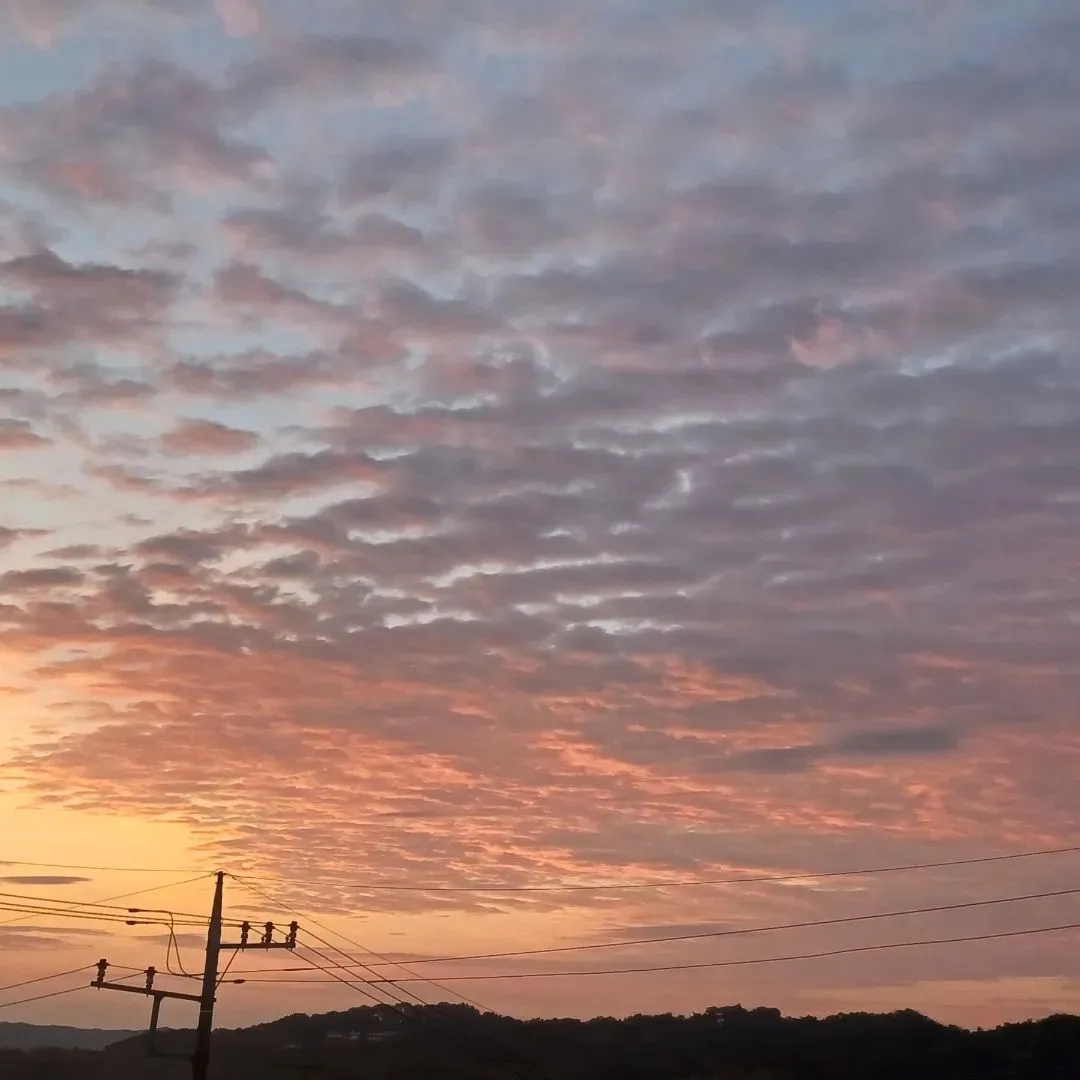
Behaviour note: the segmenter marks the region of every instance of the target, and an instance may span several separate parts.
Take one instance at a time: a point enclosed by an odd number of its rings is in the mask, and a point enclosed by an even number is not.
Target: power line
[[[1067,930],[1080,929],[1080,923],[1069,923],[1031,929],[944,938],[888,943],[774,957],[650,966],[614,969],[444,976],[449,981],[476,981],[632,974],[748,966],[825,958],[835,956],[909,948],[974,942],[1031,936]],[[395,985],[416,980],[408,979],[385,980]]]
[[[169,889],[176,888],[195,883],[204,879],[210,875],[200,874],[195,877],[148,888],[110,896],[98,901],[80,905],[86,907],[109,907],[116,901],[136,898]],[[38,912],[33,912],[29,915],[6,921],[0,922],[0,926],[12,925],[20,922],[24,922]],[[204,917],[182,913],[175,913],[179,915],[197,920],[199,925],[205,925],[206,921]],[[69,901],[58,898],[48,900],[47,903],[68,904],[80,904],[76,901]]]
[[[341,982],[376,1002],[380,1007],[389,1008],[407,1021],[415,1019],[422,1027],[460,1046],[464,1043],[465,1049],[481,1058],[485,1058],[519,1080],[526,1080],[525,1075],[508,1062],[499,1058],[492,1058],[490,1049],[485,1054],[468,1045],[467,1040],[477,1036],[503,1054],[508,1054],[537,1071],[543,1080],[552,1080],[543,1069],[485,1032],[471,1029],[442,1013],[437,1005],[425,1003],[416,993],[394,986],[394,990],[401,994],[408,994],[413,1000],[407,1001],[393,995],[386,985],[379,985],[378,989],[392,999],[388,1003],[378,998],[367,988],[373,985],[366,980],[358,978],[349,981],[335,974],[330,965],[341,969],[341,965],[335,965],[326,954],[309,946],[304,947],[326,961],[328,966],[319,965],[298,954],[316,969],[330,975],[334,981]],[[442,1020],[443,1028],[432,1024],[424,1013],[410,1011],[416,1004],[425,1009],[438,1021]],[[348,954],[338,947],[311,934],[329,948],[351,960]],[[355,961],[349,966],[374,973],[367,965]],[[462,1037],[454,1033],[459,1029],[465,1033]]]
[[[994,906],[1080,894],[1080,888],[1074,888],[1005,897],[814,920],[642,938],[634,938],[586,944],[452,956],[410,959],[407,964],[413,967],[428,964],[497,959],[584,951],[727,937],[747,936],[761,933],[813,928]],[[381,962],[368,965],[374,968],[397,967],[414,974],[406,964],[380,957]],[[253,969],[252,974],[291,973],[303,970],[299,968]]]
[[[522,1055],[512,1047],[507,1046],[484,1031],[474,1030],[441,1013],[436,1005],[430,1005],[413,992],[394,985],[394,991],[400,994],[405,994],[412,998],[413,1002],[403,1001],[399,998],[394,998],[385,981],[380,981],[379,989],[393,1000],[390,1006],[396,1012],[401,1013],[399,1006],[417,1004],[429,1010],[453,1031],[455,1027],[461,1027],[468,1037],[477,1037],[503,1054],[513,1057],[540,1074],[543,1080],[551,1080],[542,1068]],[[305,929],[304,933],[344,957],[349,963],[349,967],[365,971],[374,976],[376,974],[370,965],[357,961],[341,948]],[[336,934],[348,943],[372,955],[380,955],[340,933],[297,911],[292,911],[293,914],[307,922],[312,922],[329,933]],[[417,978],[411,981],[419,981],[433,985],[471,1005],[483,1011],[487,1008],[460,993],[430,979]],[[288,908],[286,904],[270,896],[257,887],[233,875],[229,876],[252,892],[273,903]],[[495,1064],[517,1077],[522,1078],[522,1074],[515,1068],[499,1058],[494,1058]],[[333,964],[331,958],[309,946],[305,947],[322,958],[327,964],[345,971],[343,966]],[[330,968],[313,964],[337,982],[346,982]],[[372,997],[371,991],[353,986],[364,996]],[[422,1026],[430,1027],[421,1014],[418,1018]],[[372,985],[366,980],[357,979],[366,986]],[[395,965],[407,970],[403,965]],[[308,963],[312,962],[301,955]]]
[[[513,885],[493,883],[479,883],[466,886],[450,886],[338,882],[249,876],[248,881],[273,881],[281,884],[333,888],[351,888],[363,892],[470,893],[484,892],[513,893],[544,893],[612,891],[776,883],[950,868],[1080,852],[1080,844],[1066,847],[1033,850],[999,855],[828,871],[773,875],[758,875],[742,877],[626,882],[564,883],[545,885]]]
[[[406,1012],[416,1004],[432,1010],[446,1025],[447,1017],[439,1016],[435,1006],[429,1005],[412,992],[395,988],[400,994],[409,994],[415,1001],[405,1001],[400,997],[394,998],[392,991],[381,985],[378,990],[391,999],[388,1003],[374,994],[367,980],[357,977],[345,978],[335,973],[334,969],[345,970],[345,966],[336,964],[324,953],[310,946],[304,947],[326,963],[319,964],[300,953],[298,955],[317,970],[329,975],[331,980],[347,986],[373,1002],[381,1008],[388,1008],[407,1021],[415,1020],[424,1028],[459,1045],[461,1041],[453,1035],[454,1028],[452,1024],[445,1030],[435,1027],[420,1013]],[[506,1062],[496,1061],[499,1066],[519,1080],[524,1080],[523,1074]],[[323,939],[316,937],[323,944],[351,960],[347,953]],[[348,967],[371,971],[359,962],[351,962]],[[466,1047],[470,1052],[477,1053],[472,1047]]]
[[[528,972],[453,976],[443,976],[448,981],[484,981],[571,977],[581,977],[663,972],[763,965],[879,951],[1004,939],[1038,935],[1080,928],[1080,922],[1029,929],[956,937],[887,943],[773,957],[636,967],[631,968]],[[266,979],[249,979],[251,983],[279,983],[283,985],[326,985],[326,980]],[[423,980],[405,979],[385,979],[368,985],[394,985]]]
[[[85,919],[97,922],[122,922],[132,927],[139,926],[144,927],[164,923],[165,919],[147,917],[148,913],[144,912],[122,915],[118,912],[97,912],[97,910],[72,907],[46,907],[40,904],[15,904],[8,901],[0,901],[0,910],[7,912],[24,912],[29,917],[38,915],[63,919]],[[205,926],[204,922],[197,922],[193,919],[176,919],[173,926],[196,928]],[[12,922],[26,921],[22,919],[13,919]]]
[[[389,966],[398,968],[415,977],[415,981],[422,982],[454,997],[469,1005],[482,1011],[494,1011],[487,1006],[433,979],[421,976],[403,963],[391,961],[379,954],[356,942],[337,931],[331,930],[323,924],[315,922],[320,927],[336,934],[349,944],[376,958],[381,962],[373,964],[366,963],[362,966],[378,978],[373,968]],[[336,948],[328,943],[323,942],[329,947]],[[304,931],[311,937],[310,931]],[[309,923],[315,921],[308,918]]]
[[[310,923],[331,934],[335,934],[348,944],[365,952],[388,964],[400,967],[404,970],[409,971],[402,965],[393,963],[386,958],[313,918],[294,911],[295,916],[303,919],[305,923]],[[351,962],[350,966],[363,968],[374,974],[371,965],[357,964],[344,951],[305,929],[305,934],[343,955]],[[239,883],[258,895],[272,903],[279,904],[282,902],[273,899],[266,893],[242,879],[233,875],[229,875]],[[454,994],[455,992],[443,987],[432,979],[422,980],[445,992]],[[486,1008],[474,1002],[461,998],[476,1007],[483,1009]]]
[[[123,913],[112,911],[78,908],[61,908],[32,903],[23,903],[0,900],[0,911],[12,911],[23,912],[22,916],[0,924],[4,926],[26,921],[36,916],[40,916],[48,918],[71,919],[130,925],[166,925],[166,919],[147,917],[156,913],[147,911]],[[174,925],[185,927],[198,928],[206,925],[192,920],[174,920]]]
[[[201,924],[205,924],[206,919],[194,913],[175,911],[168,909],[140,909],[115,904],[89,902],[11,893],[0,893],[0,903],[21,903],[34,906],[58,906],[58,910],[88,910],[125,917],[132,914],[139,914],[149,910],[169,914],[180,920],[187,920]]]
[[[63,904],[69,907],[93,907],[104,908],[113,912],[130,912],[135,909],[123,904],[113,904],[108,901],[134,899],[135,896],[144,896],[152,892],[160,892],[165,889],[175,889],[205,879],[207,875],[203,874],[196,878],[188,878],[183,881],[172,881],[166,885],[157,886],[151,889],[140,889],[135,892],[126,892],[116,896],[110,896],[108,900],[68,900],[61,896],[35,896],[19,892],[0,892],[0,896],[9,896],[16,900],[34,901],[41,904]],[[171,913],[179,918],[198,919],[205,923],[206,917],[194,912],[176,912]]]
[[[41,862],[10,859],[1,859],[0,866],[25,867],[40,869],[53,869],[76,870],[99,872],[134,873],[164,873],[173,874],[196,873],[208,876],[210,872],[191,867],[183,868],[165,868],[108,866]]]
[[[116,925],[145,926],[156,925],[166,925],[165,920],[157,919],[146,919],[109,913],[66,909],[54,909],[40,906],[0,903],[0,910],[22,912],[19,917],[0,924],[4,926],[26,921],[35,917],[43,917],[98,922]]]
[[[85,989],[82,985],[55,992],[29,997],[14,1001],[0,1004],[0,1009],[12,1008],[17,1006],[58,997],[75,993]]]
[[[327,933],[335,934],[348,944],[383,962],[377,965],[364,965],[367,970],[371,970],[373,966],[390,966],[397,967],[420,980],[420,977],[403,963],[392,961],[385,956],[376,952],[310,916],[293,912],[307,924],[315,925]],[[483,1011],[488,1011],[486,1006],[429,978],[421,980],[442,991],[457,997],[466,1003]],[[246,883],[242,878],[230,875],[241,884],[274,904],[281,904],[256,887]],[[322,942],[331,948],[337,948],[329,943]],[[305,929],[307,936],[315,936]]]
[[[355,883],[245,875],[252,881],[271,881],[283,884],[331,887],[347,887],[365,891],[389,891],[447,893],[492,892],[547,892],[608,891],[730,885],[807,880],[956,867],[1080,852],[1080,845],[1069,846],[959,859],[840,870],[773,875],[758,875],[737,877],[625,882],[559,883],[545,885],[512,885],[500,883],[477,883],[466,886],[423,885],[399,883]],[[212,872],[190,868],[171,868],[52,863],[7,859],[0,862],[2,866],[126,873],[197,873],[199,880]]]
[[[62,990],[28,997],[13,1001],[0,1003],[0,1009],[6,1009],[39,1001],[47,1000],[79,992],[87,988],[85,985],[80,985]],[[88,965],[70,972],[62,973],[37,980],[32,980],[24,984],[18,984],[4,989],[12,989],[19,985],[30,985],[35,982],[43,982],[53,979],[81,973],[92,969],[93,965]],[[130,975],[124,977],[119,981],[125,981],[134,977]]]
[[[565,946],[410,960],[411,965],[494,959],[584,951],[745,935],[776,931],[812,928],[1000,905],[1080,894],[1080,888],[1034,893],[1018,896],[905,909],[892,911],[770,925],[650,937]]]
[[[54,974],[26,980],[0,987],[0,993],[5,993],[17,989],[75,975],[92,969],[92,965],[85,965],[78,968]]]

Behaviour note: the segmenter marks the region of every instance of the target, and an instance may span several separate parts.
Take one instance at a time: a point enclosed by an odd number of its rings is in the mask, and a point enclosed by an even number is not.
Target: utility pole
[[[194,1051],[190,1056],[193,1080],[207,1080],[210,1061],[210,1051],[216,998],[219,985],[219,964],[222,951],[296,949],[299,924],[293,921],[284,940],[274,941],[275,924],[266,922],[261,940],[251,941],[251,923],[247,921],[240,924],[240,941],[233,943],[222,943],[223,928],[224,872],[216,873],[215,893],[209,923],[201,991],[198,995],[159,989],[154,985],[158,971],[152,966],[145,971],[146,981],[143,988],[105,981],[109,963],[104,959],[99,961],[97,979],[90,985],[97,988],[144,995],[153,999],[149,1031],[149,1056],[161,1058],[190,1058],[185,1054],[180,1055],[157,1050],[156,1042],[161,1007],[163,1000],[179,1000],[199,1003],[199,1012]]]
[[[224,880],[224,873],[219,871],[216,876],[215,892],[207,939],[205,963],[194,1054],[192,1060],[192,1080],[207,1080],[214,1010],[217,992],[218,970],[221,948]]]

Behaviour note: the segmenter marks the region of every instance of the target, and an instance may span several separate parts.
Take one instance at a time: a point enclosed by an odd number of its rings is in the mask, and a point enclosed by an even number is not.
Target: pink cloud
[[[262,19],[258,0],[214,0],[214,7],[226,32],[232,37],[252,37],[259,33]]]
[[[172,430],[162,437],[162,445],[167,453],[182,455],[229,455],[247,452],[258,446],[259,438],[255,433],[215,422],[203,420],[181,420]]]

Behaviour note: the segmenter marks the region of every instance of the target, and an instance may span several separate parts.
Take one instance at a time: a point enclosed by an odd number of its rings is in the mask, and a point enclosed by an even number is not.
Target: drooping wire
[[[34,917],[45,916],[51,918],[69,919],[98,922],[115,925],[145,926],[164,924],[164,920],[130,917],[126,918],[122,915],[100,912],[77,910],[61,910],[40,906],[0,903],[0,910],[21,912],[22,914],[17,918],[0,922],[0,927],[25,922]]]
[[[471,1028],[463,1024],[456,1018],[447,1017],[437,1006],[427,1003],[415,993],[402,987],[393,987],[385,980],[379,980],[379,989],[400,1007],[418,1005],[427,1010],[449,1027],[451,1032],[456,1028],[462,1028],[466,1038],[479,1039],[495,1049],[498,1054],[516,1058],[546,1080],[550,1080],[545,1071],[536,1063],[531,1061],[515,1049],[492,1037],[489,1033]],[[342,956],[353,970],[365,971],[370,975],[378,977],[370,966],[358,961],[343,949],[310,931],[304,930],[306,935]],[[273,904],[288,909],[288,905],[234,874],[229,876],[252,892]],[[307,923],[311,923],[339,936],[351,945],[364,951],[372,952],[336,931],[324,926],[317,920],[293,909],[293,914]],[[485,1007],[448,988],[427,979],[417,979],[435,986],[483,1011]],[[522,1077],[521,1073],[499,1056],[491,1059],[493,1063],[516,1076]],[[328,964],[335,963],[330,957],[309,945],[307,949],[313,952]],[[422,1026],[431,1027],[424,1019],[424,1013],[415,1014]],[[456,1042],[461,1040],[446,1032],[436,1029],[436,1033],[440,1033]],[[324,972],[341,982],[330,968],[323,968]],[[367,980],[361,980],[369,988],[372,984]],[[402,1000],[401,995],[407,995],[411,1001]],[[370,990],[365,990],[365,994],[370,994]]]
[[[410,959],[408,965],[383,958],[368,965],[372,968],[396,967],[416,975],[412,969],[426,964],[513,958],[696,940],[746,936],[763,933],[841,925],[919,915],[987,907],[1080,894],[1080,888],[1032,893],[1010,897],[994,898],[831,918],[641,938],[630,938],[595,943],[451,956]],[[252,973],[263,974],[275,972],[287,973],[305,970],[296,968],[258,969]]]
[[[50,897],[18,893],[0,892],[0,898],[13,898],[18,900],[60,906],[98,909],[121,912],[129,912],[134,910],[127,905],[119,904],[111,901],[130,899],[156,892],[195,883],[205,879],[201,876],[147,889],[130,892],[98,901],[86,901],[69,899],[61,897]],[[205,922],[206,918],[196,913],[173,911],[174,915],[180,918],[188,918]]]
[[[13,1001],[0,1003],[0,1009],[6,1009],[34,1002],[52,999],[79,992],[89,987],[90,983],[52,992],[28,997]],[[31,980],[31,982],[39,982],[48,981],[53,978],[59,978],[91,970],[96,965],[90,965],[73,971],[37,980]],[[134,975],[124,976],[117,980],[121,982],[129,980],[144,973],[139,972]]]
[[[334,934],[351,946],[382,962],[376,966],[392,966],[397,967],[416,977],[417,981],[422,981],[482,1011],[493,1011],[483,1004],[460,993],[430,978],[422,978],[404,964],[389,960],[386,956],[375,951],[323,923],[311,916],[301,916],[304,922],[315,926],[327,933]],[[229,875],[273,904],[281,903],[235,875]],[[324,940],[322,943],[332,948],[337,948]],[[366,964],[364,966],[370,971],[374,965]],[[308,931],[309,936],[314,936]],[[348,954],[344,954],[348,959]]]
[[[107,897],[99,901],[84,903],[49,897],[45,903],[90,908],[113,909],[115,906],[114,902],[134,898],[169,889],[181,887],[204,880],[209,875],[201,874],[199,876],[145,889],[137,890]],[[207,921],[204,917],[190,913],[173,912],[178,919],[192,919],[205,926]],[[40,912],[36,911],[18,918],[0,922],[0,926],[13,925],[27,920]],[[125,910],[128,914],[137,913],[138,910],[115,908],[117,910]]]
[[[410,965],[445,963],[555,954],[749,935],[769,932],[816,928],[934,913],[938,913],[986,907],[1080,894],[1080,888],[1033,893],[1017,896],[911,908],[884,912],[743,928],[736,928],[639,938],[631,938],[595,943],[516,950],[478,954],[411,959]],[[378,963],[375,967],[391,966],[404,967],[404,965]]]
[[[189,978],[190,974],[186,969],[183,962],[178,939],[175,930],[175,922],[170,917],[169,926],[169,936],[166,954],[166,967],[169,974]],[[175,954],[176,961],[178,970],[174,971],[171,965],[171,954]]]
[[[1062,931],[1080,929],[1079,922],[1027,929],[963,936],[886,943],[772,957],[648,966],[615,969],[525,972],[498,974],[451,975],[443,977],[449,981],[481,981],[633,974],[748,966],[818,959],[836,956],[901,949],[1006,939],[1047,934]],[[415,980],[393,979],[385,981],[395,985]]]
[[[14,1001],[0,1004],[0,1009],[12,1008],[17,1006],[59,997],[75,993],[86,988],[80,985],[79,986],[44,994],[28,997]]]
[[[368,892],[395,891],[428,893],[609,891],[734,885],[821,879],[968,866],[1080,852],[1080,844],[986,856],[839,870],[717,878],[625,882],[557,883],[546,885],[513,885],[501,883],[477,883],[465,886],[420,885],[400,883],[346,883],[345,886]],[[212,875],[213,871],[204,871],[188,868],[131,867],[49,863],[24,860],[0,860],[1,866],[125,873],[198,873],[193,882]],[[342,882],[274,878],[244,874],[251,881],[272,881],[282,884],[334,887],[342,887]],[[165,885],[157,888],[171,888],[175,885]]]
[[[240,951],[239,949],[235,949],[224,969],[220,974],[216,985],[219,989],[225,982]],[[188,978],[193,978],[189,973],[183,972],[184,976]]]
[[[197,874],[205,876],[213,872],[191,867],[181,868],[162,868],[113,866],[74,864],[67,864],[11,859],[0,859],[0,866],[25,867],[36,869],[57,869],[107,873],[156,873],[179,874]]]
[[[519,1080],[527,1080],[527,1076],[509,1062],[498,1056],[492,1056],[491,1050],[484,1052],[469,1044],[468,1039],[480,1034],[455,1023],[439,1011],[437,1006],[425,1002],[416,995],[411,993],[412,1002],[393,995],[393,990],[386,985],[380,985],[379,990],[392,999],[388,1002],[381,1000],[372,993],[370,981],[357,978],[353,981],[341,978],[329,965],[334,963],[326,954],[310,946],[304,948],[324,960],[325,964],[317,964],[300,953],[300,958],[325,974],[329,974],[333,981],[344,983],[375,1002],[382,1008],[388,1008],[408,1022],[417,1022],[421,1027],[435,1035],[445,1039],[502,1069]],[[520,1058],[519,1054],[503,1046],[488,1035],[482,1041],[494,1044],[499,1052]],[[544,1080],[552,1080],[539,1067],[526,1060],[524,1064],[532,1066]],[[348,958],[348,953],[329,943],[325,943],[330,948]],[[364,969],[364,964],[356,962],[349,966]],[[457,1027],[465,1032],[464,1037],[456,1033]],[[398,987],[398,993],[410,994]],[[340,971],[343,965],[333,965]]]
[[[57,973],[25,980],[4,986],[0,986],[0,993],[5,993],[9,991],[68,977],[92,970],[93,965],[84,965],[78,968]]]
[[[344,970],[344,965],[337,964],[325,953],[311,946],[304,946],[305,950],[313,953],[322,960],[321,964],[298,952],[299,957],[315,969],[329,975],[331,981],[343,984],[356,991],[382,1009],[388,1009],[400,1017],[408,1024],[415,1023],[425,1030],[440,1038],[446,1039],[474,1055],[495,1065],[519,1080],[527,1080],[527,1076],[501,1057],[492,1057],[490,1050],[486,1053],[480,1051],[456,1033],[456,1025],[438,1011],[436,1007],[425,1002],[415,994],[410,994],[412,1001],[394,996],[394,990],[383,985],[379,989],[390,1001],[378,997],[370,988],[370,983],[360,977],[344,978],[333,969]],[[341,949],[328,944],[329,948],[349,958]],[[355,963],[349,967],[364,968],[363,964]],[[543,1080],[551,1079],[541,1072]],[[409,991],[396,991],[400,995]]]

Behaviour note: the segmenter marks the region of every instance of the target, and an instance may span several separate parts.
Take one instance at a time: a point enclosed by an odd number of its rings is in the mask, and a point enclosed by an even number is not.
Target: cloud
[[[244,453],[258,447],[259,437],[253,432],[235,428],[214,421],[198,420],[183,420],[161,438],[162,446],[167,453],[181,455],[228,455]]]
[[[92,880],[84,877],[49,875],[16,875],[0,877],[0,883],[28,886],[43,886],[56,887],[87,883]]]
[[[454,141],[445,137],[399,135],[391,139],[357,150],[346,164],[341,180],[340,195],[349,204],[360,204],[385,199],[410,205],[434,196],[439,179],[459,155]]]
[[[417,39],[406,40],[362,34],[341,36],[300,35],[273,43],[257,58],[240,70],[229,88],[230,102],[265,109],[277,96],[298,90],[314,90],[348,95],[382,89],[408,82],[429,71],[430,50]]]
[[[58,381],[78,381],[95,372],[94,366],[65,359],[65,351],[90,342],[101,345],[124,346],[149,342],[158,335],[160,324],[180,284],[171,273],[97,263],[73,264],[48,249],[0,262],[0,281],[23,296],[23,301],[0,308],[0,358],[8,367],[31,368],[35,358],[48,358]]]
[[[17,530],[2,525],[0,528],[0,547],[6,547],[15,542],[21,538],[21,533]]]
[[[363,17],[320,4],[317,34],[264,7],[253,37],[142,55],[1,111],[4,169],[22,213],[46,205],[61,235],[13,245],[1,264],[0,353],[16,389],[1,398],[12,439],[50,439],[49,453],[2,455],[14,511],[5,522],[4,641],[50,690],[39,702],[91,719],[27,737],[4,779],[52,805],[140,815],[152,804],[225,863],[253,861],[269,877],[378,884],[689,876],[863,865],[1058,843],[1075,822],[1076,558],[1080,377],[1076,348],[1077,83],[1062,15],[943,4],[930,35],[902,3],[793,10],[740,3],[468,4],[373,4]],[[614,926],[716,923],[714,899],[374,892],[326,885],[299,897],[325,909],[565,916],[570,936]],[[890,899],[877,884],[836,882],[729,897],[721,921]],[[75,481],[86,487],[65,512],[29,504],[27,485]],[[48,512],[49,552],[32,551],[24,530]],[[937,884],[897,884],[916,903]]]
[[[42,448],[49,445],[49,440],[35,431],[29,421],[24,420],[2,419],[0,423],[0,451],[17,451]]]
[[[166,372],[163,380],[168,388],[190,395],[220,401],[240,401],[263,397],[275,397],[293,392],[309,391],[322,387],[347,386],[358,382],[365,365],[343,350],[322,350],[285,355],[261,350],[215,358],[211,361],[180,359]]]
[[[213,476],[197,486],[187,489],[190,496],[280,497],[299,492],[315,490],[348,483],[380,483],[386,478],[386,470],[377,462],[364,455],[338,453],[330,449],[313,453],[293,453],[276,455],[251,468]]]
[[[227,133],[228,119],[220,88],[183,69],[163,61],[146,60],[134,67],[103,72],[93,84],[75,93],[7,107],[0,115],[0,128],[5,138],[5,149],[0,165],[14,181],[50,192],[56,197],[75,202],[129,204],[136,207],[166,209],[178,184],[185,189],[256,182],[266,155],[251,143]]]
[[[891,728],[883,730],[865,730],[848,733],[831,743],[778,747],[764,747],[746,751],[731,758],[717,762],[716,767],[780,773],[804,770],[829,757],[860,756],[879,758],[895,755],[912,755],[942,753],[957,750],[958,744],[955,733],[939,726],[930,725],[916,728]]]
[[[215,291],[219,302],[241,309],[249,308],[258,310],[261,315],[291,315],[303,319],[314,315],[318,318],[325,318],[331,308],[315,301],[299,290],[287,287],[265,276],[257,267],[242,263],[233,263],[217,271],[215,278]]]
[[[80,584],[84,578],[82,572],[72,567],[52,567],[46,568],[8,571],[0,576],[0,590],[12,592],[59,587],[67,587]]]
[[[0,926],[0,941],[10,948],[21,951],[51,951],[70,947],[70,940],[65,934],[40,928]]]
[[[235,37],[247,37],[257,34],[261,25],[260,7],[256,0],[214,0],[214,7],[227,33]]]
[[[197,16],[207,9],[215,11],[227,33],[242,36],[254,33],[259,27],[258,4],[253,0],[197,0],[181,5],[155,0],[126,0],[122,5],[110,0],[6,0],[0,7],[0,19],[5,20],[30,43],[44,51],[49,51],[62,40],[80,29],[87,20],[104,20],[120,15],[139,24],[157,17]]]

